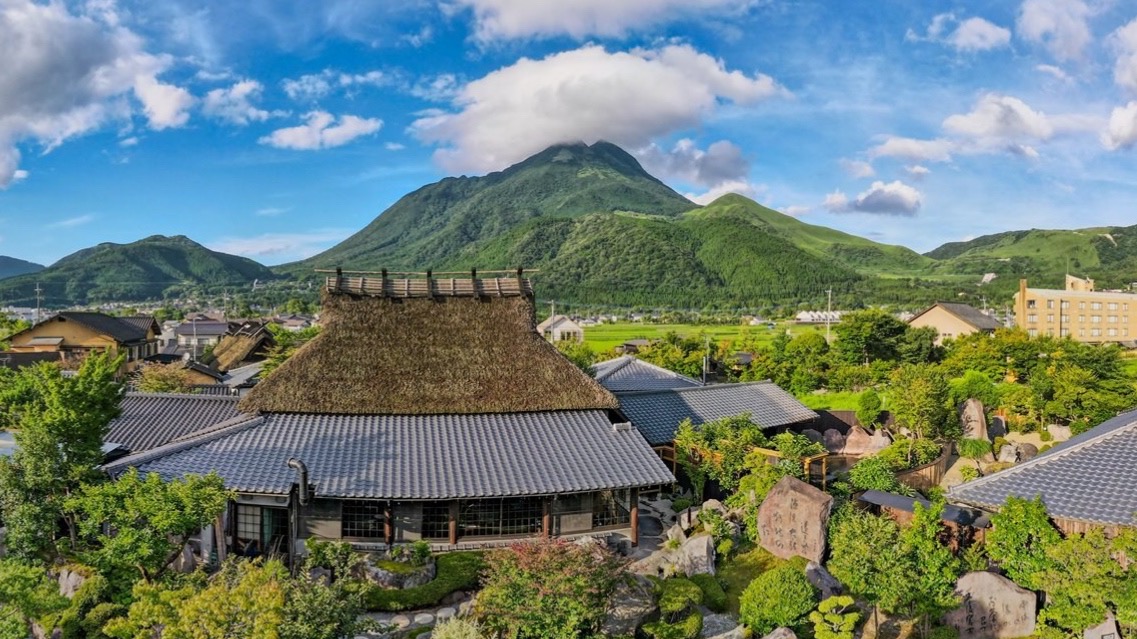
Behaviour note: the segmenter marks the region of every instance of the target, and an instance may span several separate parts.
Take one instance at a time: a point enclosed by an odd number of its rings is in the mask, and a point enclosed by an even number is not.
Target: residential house
[[[688,419],[696,426],[719,419],[747,414],[753,423],[768,431],[781,431],[793,426],[806,426],[820,419],[817,414],[771,381],[756,382],[723,384],[662,390],[615,392],[620,404],[620,411],[643,435],[660,456],[674,468],[676,460],[673,442],[680,424]]]
[[[638,491],[675,480],[638,431],[615,417],[617,398],[561,355],[536,330],[532,285],[525,279],[398,280],[345,277],[328,279],[325,298],[324,331],[240,399],[241,417],[106,465],[113,476],[133,467],[169,478],[215,470],[238,495],[221,528],[202,535],[203,553],[214,546],[253,556],[274,548],[302,552],[305,538],[344,539],[367,551],[421,539],[445,549],[481,547],[530,536],[625,535],[634,543],[638,540]]]
[[[214,396],[201,394],[145,393],[127,392],[120,403],[120,414],[110,423],[105,442],[122,453],[138,453],[167,445],[178,439],[226,422],[240,416],[237,406],[239,397],[233,396]]]
[[[308,328],[316,324],[316,319],[311,316],[293,314],[274,317],[271,321],[279,325],[284,329],[295,332]]]
[[[189,317],[175,328],[176,348],[172,350],[168,347],[165,352],[180,355],[187,355],[194,360],[199,359],[217,345],[229,330],[228,322],[211,318],[203,315]]]
[[[61,353],[53,351],[41,352],[17,352],[7,351],[5,352],[0,352],[0,368],[4,368],[15,370],[45,362],[48,363],[62,363]]]
[[[703,385],[700,381],[639,359],[631,355],[624,355],[619,357],[594,364],[592,368],[597,382],[612,392],[657,390],[698,387]]]
[[[1020,280],[1020,287],[1014,298],[1016,325],[1033,336],[1069,337],[1080,342],[1095,343],[1119,343],[1137,340],[1137,294],[1095,290],[1093,280],[1066,275],[1066,290],[1028,288],[1026,279]]]
[[[622,354],[632,354],[637,353],[640,349],[651,345],[651,340],[640,338],[629,340],[615,347],[616,351]]]
[[[91,352],[106,351],[125,356],[124,373],[137,369],[145,358],[157,353],[157,338],[160,328],[152,317],[116,317],[100,313],[64,311],[25,330],[10,336],[10,351],[17,353],[58,353],[61,359],[66,362],[75,360]]]
[[[995,512],[1012,496],[1026,498],[1041,497],[1052,520],[1065,533],[1082,533],[1091,528],[1100,528],[1111,534],[1123,528],[1137,528],[1137,491],[1133,487],[1133,479],[1137,471],[1137,410],[1113,418],[1021,464],[951,488],[946,495],[949,501]]]
[[[966,304],[939,302],[915,315],[907,323],[914,328],[933,327],[937,333],[935,342],[938,346],[948,339],[953,339],[977,332],[992,333],[1002,326],[996,318]]]
[[[584,342],[584,331],[582,327],[570,318],[564,315],[553,315],[537,325],[537,332],[549,341],[553,342],[568,341]]]
[[[263,361],[274,343],[272,334],[267,328],[267,323],[259,320],[249,320],[239,323],[230,323],[226,333],[212,350],[213,366],[219,371],[224,373],[236,368]]]

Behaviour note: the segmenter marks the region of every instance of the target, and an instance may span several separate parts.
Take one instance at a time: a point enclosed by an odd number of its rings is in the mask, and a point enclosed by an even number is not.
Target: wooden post
[[[340,290],[342,279],[342,268],[337,266],[336,270],[335,287],[335,292],[338,292]]]
[[[827,487],[827,461],[828,455],[827,455],[821,459],[822,465],[822,491],[826,491]]]
[[[638,502],[639,498],[639,488],[630,488],[630,507],[631,543],[633,547],[638,546],[639,538],[639,524],[638,520],[639,512]]]
[[[450,503],[449,516],[449,543],[453,546],[458,543],[458,525],[459,505],[458,501],[453,501]]]
[[[392,545],[394,541],[393,518],[393,509],[390,501],[387,501],[384,510],[384,535],[385,541],[388,546]]]
[[[551,517],[552,503],[551,498],[545,498],[543,502],[542,529],[542,535],[545,539],[551,537],[552,532]]]
[[[381,297],[386,297],[386,291],[388,275],[388,272],[386,268],[381,269],[381,284],[380,288],[381,292]]]

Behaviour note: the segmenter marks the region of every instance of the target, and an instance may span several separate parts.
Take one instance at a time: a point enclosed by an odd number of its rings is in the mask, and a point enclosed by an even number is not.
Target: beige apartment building
[[[1092,343],[1117,343],[1137,340],[1137,294],[1094,290],[1094,281],[1067,275],[1064,290],[1028,288],[1026,279],[1020,280],[1020,290],[1014,296],[1016,324],[1033,336],[1069,337],[1078,341]]]

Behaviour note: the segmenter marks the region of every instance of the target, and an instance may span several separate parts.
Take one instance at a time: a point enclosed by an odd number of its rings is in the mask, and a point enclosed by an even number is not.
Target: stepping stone
[[[435,620],[435,615],[428,613],[420,613],[415,615],[414,620],[414,624],[419,625],[429,625],[433,624]]]

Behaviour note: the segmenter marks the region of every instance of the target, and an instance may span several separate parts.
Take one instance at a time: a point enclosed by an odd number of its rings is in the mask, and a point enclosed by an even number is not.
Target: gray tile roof
[[[127,393],[121,403],[121,415],[112,421],[105,441],[118,444],[135,453],[161,446],[186,435],[234,418],[238,415],[237,404],[238,396],[211,396],[192,394],[141,393]]]
[[[136,325],[133,318],[129,321],[101,313],[93,312],[83,312],[65,311],[60,313],[54,318],[47,320],[41,324],[63,318],[83,325],[97,332],[110,336],[121,343],[128,343],[145,340],[147,328]]]
[[[642,391],[697,387],[702,385],[699,381],[639,359],[629,354],[609,360],[596,363],[593,367],[595,379],[610,391]]]
[[[990,509],[999,509],[1010,495],[1029,499],[1040,495],[1051,517],[1108,525],[1137,526],[1137,492],[1133,485],[1137,472],[1137,412],[1131,410],[1061,444],[1031,460],[1013,467],[952,488],[948,493],[949,500]]]
[[[1003,325],[996,319],[967,304],[939,302],[911,318],[914,319],[922,315],[937,306],[945,310],[960,319],[969,324],[977,330],[984,331],[992,331],[1003,327]]]
[[[722,384],[675,390],[616,393],[622,411],[652,445],[666,444],[673,440],[679,424],[685,419],[690,419],[696,425],[722,418],[749,413],[752,421],[764,428],[773,428],[815,420],[819,416],[773,382],[767,381],[737,384]]]
[[[602,410],[510,414],[392,416],[268,414],[231,423],[148,452],[114,461],[105,468],[114,475],[131,466],[169,478],[217,471],[228,487],[241,492],[287,494],[297,478],[285,461],[294,456],[307,464],[316,495],[325,497],[425,500],[523,495],[544,495],[673,483],[672,474],[635,429],[617,430]]]

